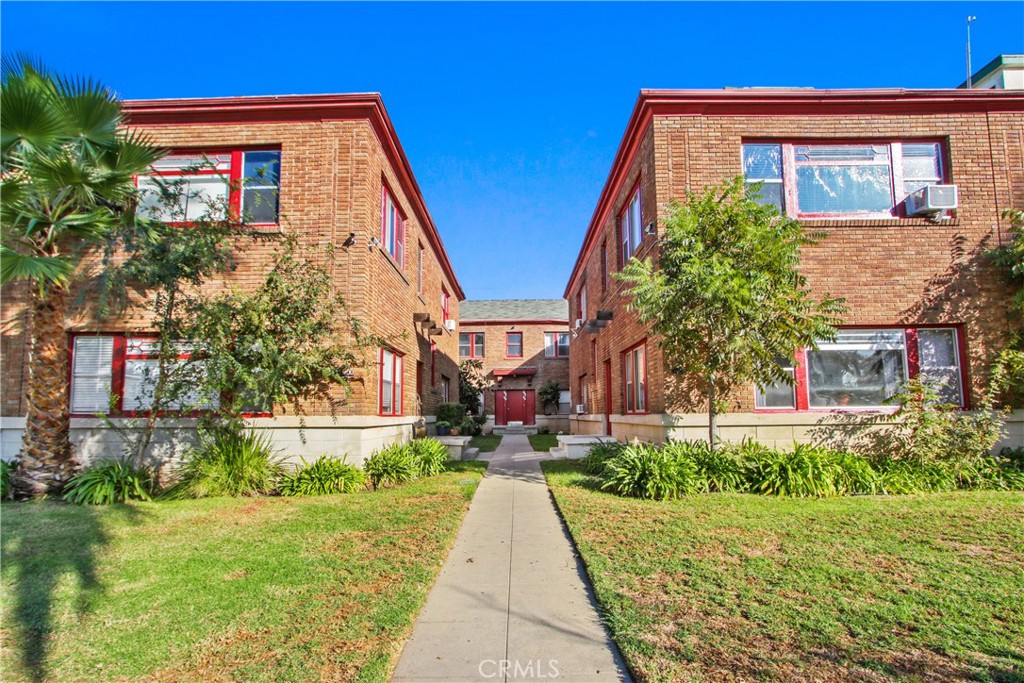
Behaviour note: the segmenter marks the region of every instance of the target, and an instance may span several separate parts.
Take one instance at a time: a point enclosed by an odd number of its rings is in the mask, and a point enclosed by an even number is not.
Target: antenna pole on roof
[[[967,35],[966,50],[966,63],[967,73],[966,86],[968,90],[972,88],[971,48],[970,33],[970,26],[973,21],[976,21],[977,17],[975,16],[968,16],[966,20],[966,31]]]

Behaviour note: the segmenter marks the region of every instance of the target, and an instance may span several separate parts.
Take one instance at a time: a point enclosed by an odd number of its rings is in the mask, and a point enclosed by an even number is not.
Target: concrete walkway
[[[392,680],[396,683],[447,681],[519,681],[536,680],[592,683],[629,680],[628,674],[599,617],[587,579],[549,493],[538,463],[547,455],[532,453],[526,436],[507,434],[491,457],[488,472],[479,487],[452,550],[405,647]]]

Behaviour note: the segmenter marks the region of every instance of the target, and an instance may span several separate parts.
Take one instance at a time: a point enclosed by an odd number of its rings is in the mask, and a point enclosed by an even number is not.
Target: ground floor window
[[[625,404],[625,413],[647,413],[647,382],[646,349],[645,344],[641,344],[623,353]]]
[[[383,416],[397,416],[403,414],[403,385],[402,381],[403,373],[403,359],[401,355],[391,349],[383,348],[380,353],[380,391],[379,414]]]
[[[448,403],[450,400],[450,380],[446,375],[441,375],[441,393],[442,403]]]
[[[907,328],[841,329],[834,341],[820,343],[818,350],[806,350],[797,355],[804,365],[795,374],[795,388],[781,383],[756,389],[756,408],[805,408],[814,409],[879,408],[886,406],[888,401],[908,378],[919,378],[935,384],[944,402],[965,407],[961,335],[958,327],[913,327]]]
[[[158,340],[153,336],[89,335],[74,335],[71,344],[70,410],[72,415],[89,415],[119,413],[143,413],[153,409],[156,399],[155,394],[161,375]],[[203,362],[193,358],[195,344],[185,341],[174,342],[173,358],[163,363],[167,386],[165,396],[174,396],[159,408],[172,411],[210,410],[219,407],[218,397],[205,395],[195,388],[202,385]]]

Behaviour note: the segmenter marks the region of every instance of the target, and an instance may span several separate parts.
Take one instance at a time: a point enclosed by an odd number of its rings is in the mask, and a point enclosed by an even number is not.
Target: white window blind
[[[71,391],[71,412],[76,414],[99,413],[107,413],[109,406],[111,389],[112,369],[113,337],[91,337],[81,336],[74,339]]]

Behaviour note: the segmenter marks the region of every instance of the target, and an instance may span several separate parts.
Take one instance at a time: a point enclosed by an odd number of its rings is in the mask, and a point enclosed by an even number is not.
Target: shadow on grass
[[[565,485],[601,493],[609,493],[601,489],[601,480],[597,475],[589,474],[585,469],[582,463],[578,461],[558,460],[547,460],[541,462],[541,468],[545,475],[555,477],[550,483],[556,485]]]
[[[11,605],[9,618],[18,635],[17,644],[21,664],[33,682],[47,681],[47,649],[55,630],[54,621],[55,591],[68,574],[77,582],[77,594],[73,607],[78,615],[87,614],[96,596],[104,590],[97,576],[97,555],[111,542],[103,521],[122,516],[133,524],[139,523],[142,513],[132,506],[118,505],[102,510],[92,507],[44,501],[40,502],[8,503],[3,506],[3,526],[0,542],[5,574],[11,585]]]

